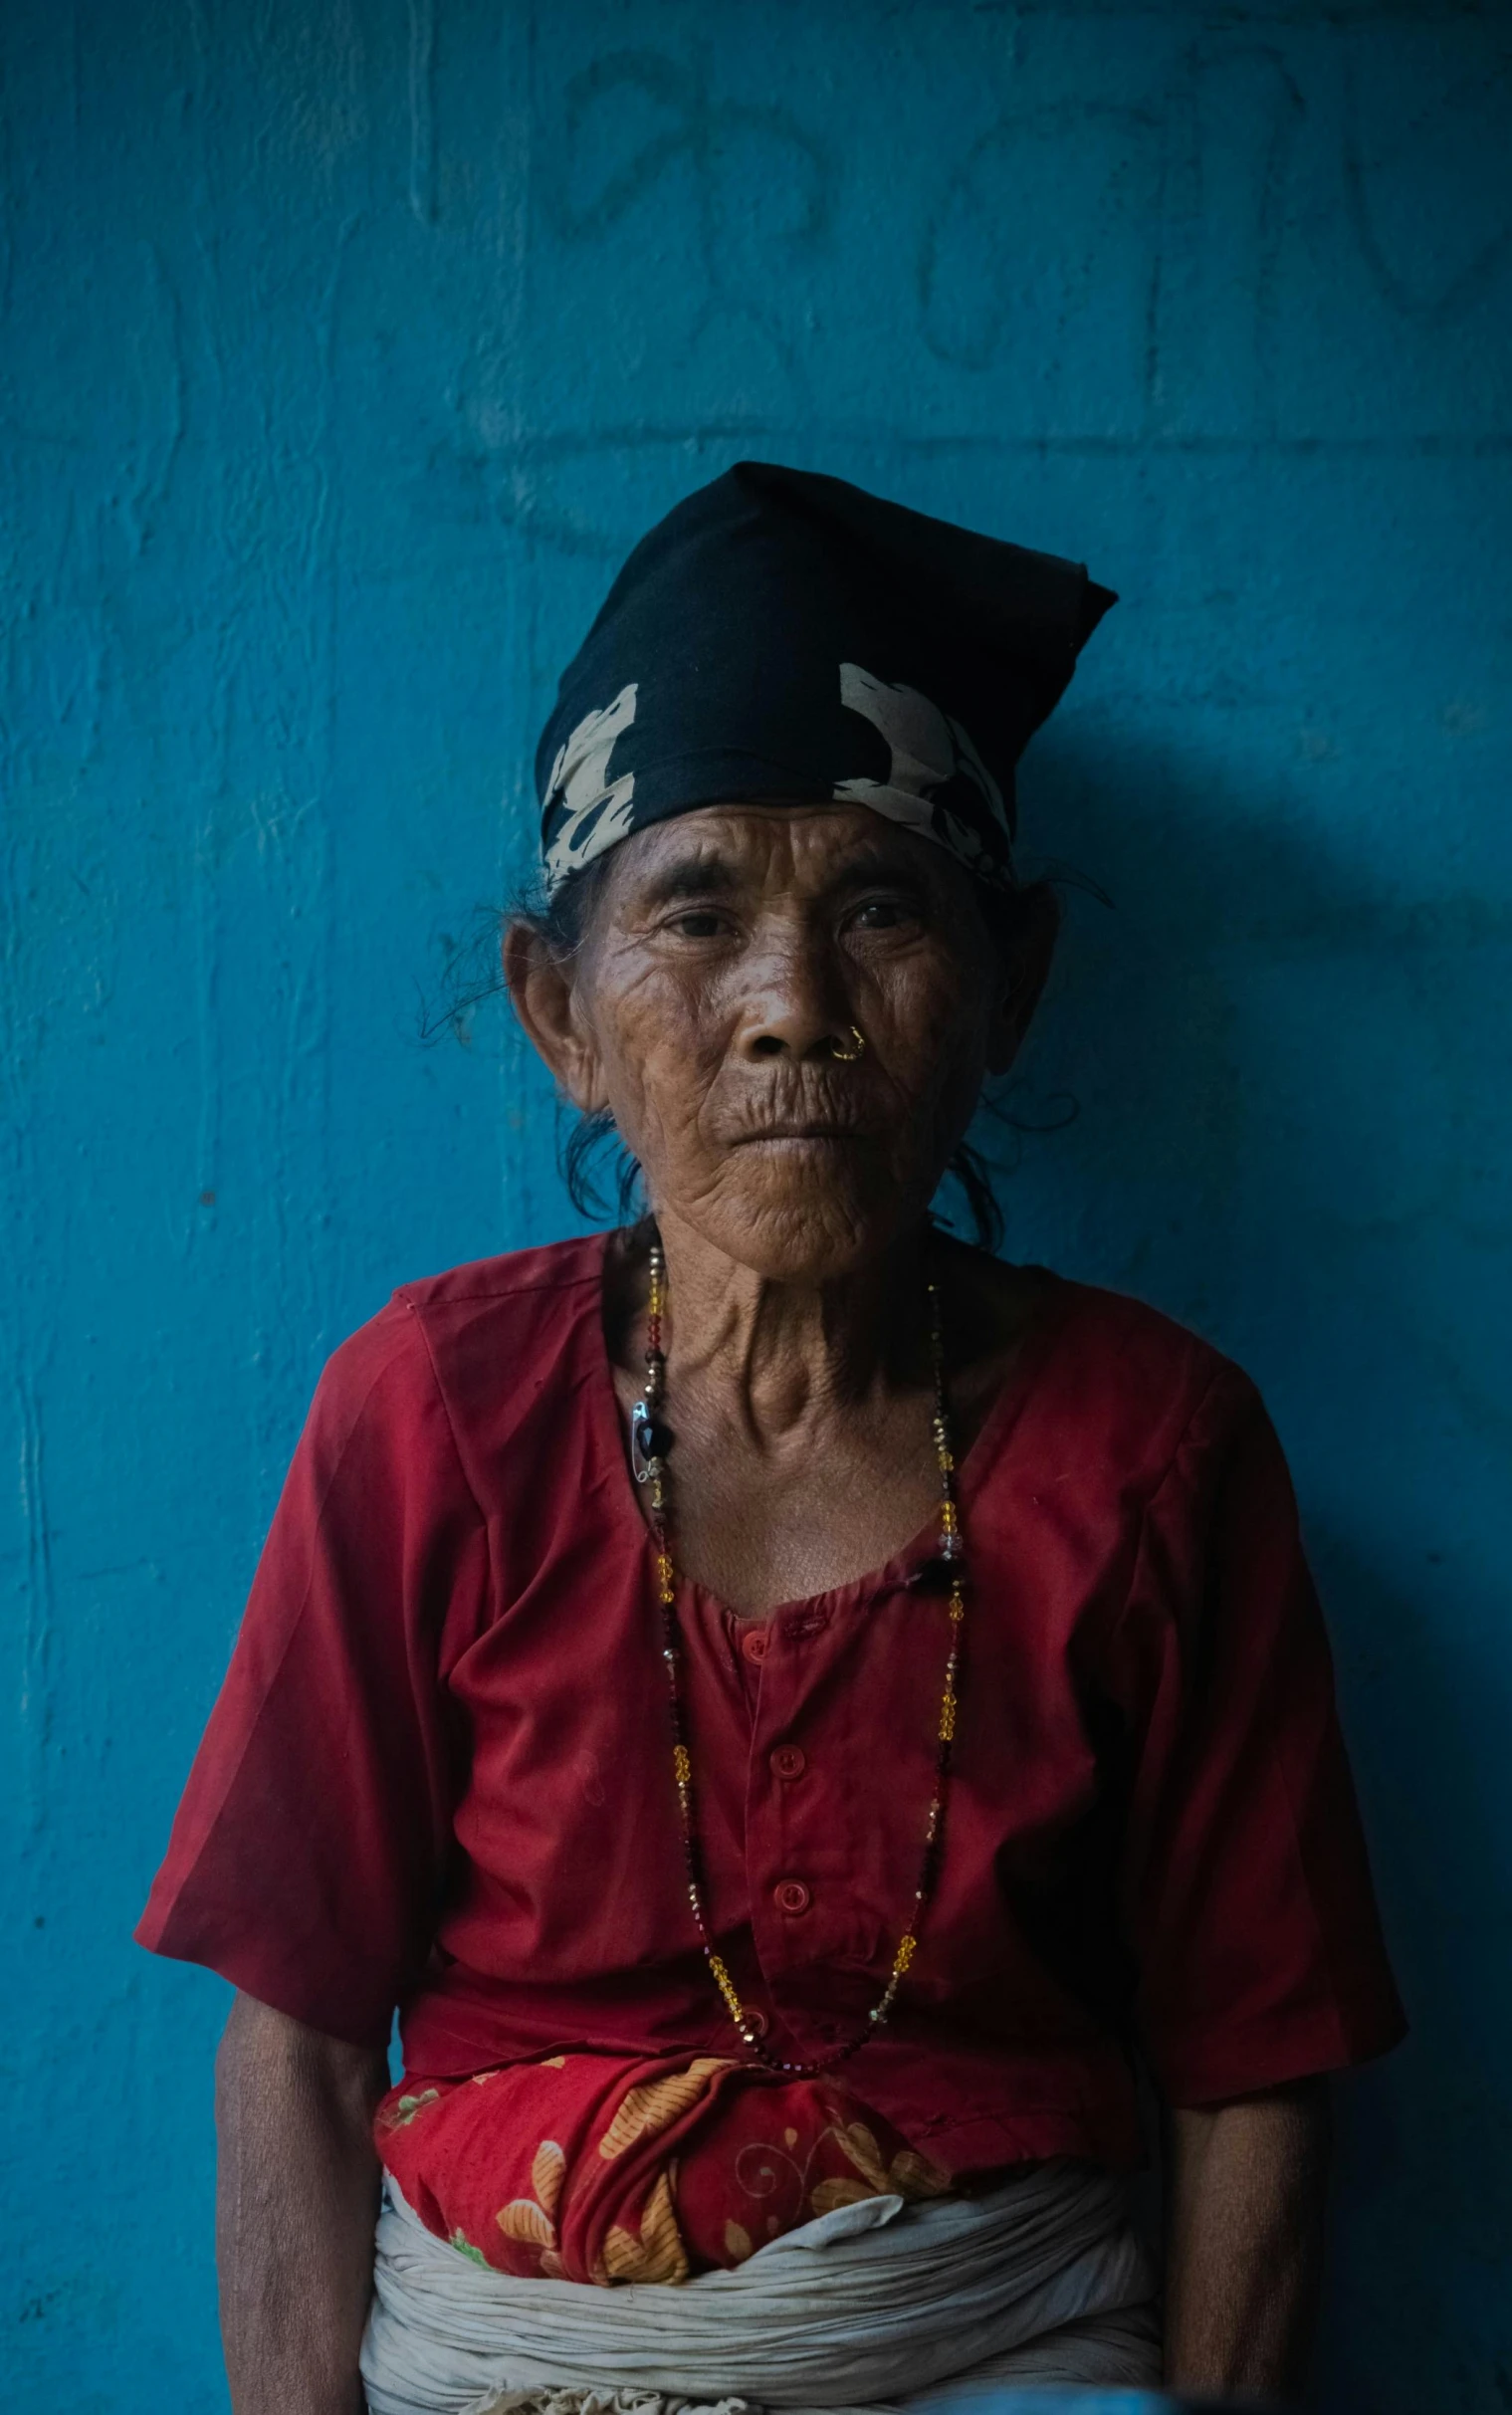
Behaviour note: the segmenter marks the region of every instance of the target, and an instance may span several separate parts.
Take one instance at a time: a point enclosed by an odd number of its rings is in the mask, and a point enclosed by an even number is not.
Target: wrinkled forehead
[[[608,900],[624,910],[668,900],[738,892],[775,902],[824,898],[881,881],[899,883],[932,896],[972,884],[946,854],[910,830],[891,823],[862,806],[819,800],[805,803],[731,802],[705,806],[635,832],[616,847],[605,866]]]

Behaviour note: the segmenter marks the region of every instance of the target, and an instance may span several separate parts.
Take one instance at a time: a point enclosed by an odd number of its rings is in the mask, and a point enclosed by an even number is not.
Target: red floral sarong
[[[382,2099],[374,2133],[383,2164],[425,2226],[477,2261],[518,2277],[552,2277],[599,2285],[683,2282],[699,2272],[737,2266],[769,2240],[838,2207],[889,2191],[913,2200],[949,2193],[951,2179],[834,2080],[785,2081],[716,2057],[624,2058],[574,2053],[432,2084],[408,2081]]]

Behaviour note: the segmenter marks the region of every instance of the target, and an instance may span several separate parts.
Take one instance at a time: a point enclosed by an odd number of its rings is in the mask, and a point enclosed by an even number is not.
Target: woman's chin
[[[779,1154],[763,1151],[759,1179],[722,1186],[716,1199],[703,1203],[694,1222],[707,1242],[767,1280],[807,1284],[842,1279],[884,1255],[911,1217],[903,1211],[905,1194],[894,1179],[876,1185],[835,1177],[840,1170],[822,1164],[820,1151],[793,1150]]]

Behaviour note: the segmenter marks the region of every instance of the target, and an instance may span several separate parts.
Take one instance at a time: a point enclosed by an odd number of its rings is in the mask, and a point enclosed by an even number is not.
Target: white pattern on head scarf
[[[550,840],[544,865],[547,888],[554,890],[573,872],[628,834],[633,826],[634,772],[609,780],[609,760],[616,740],[635,720],[639,683],[631,682],[606,706],[591,712],[578,722],[556,753],[547,788],[548,805],[560,808],[566,816]]]
[[[861,803],[949,848],[972,869],[984,869],[991,860],[977,832],[934,796],[934,791],[962,775],[979,790],[1008,850],[1009,823],[1001,791],[965,729],[917,689],[887,682],[853,663],[840,664],[841,704],[870,721],[888,745],[892,761],[885,780],[853,776],[835,784],[835,799]]]
[[[869,722],[888,746],[890,762],[885,779],[857,775],[838,780],[831,792],[835,802],[858,803],[946,848],[980,877],[1002,883],[1011,882],[1010,827],[1002,792],[966,729],[915,687],[887,682],[852,662],[839,664],[841,704]],[[544,872],[549,893],[637,828],[634,771],[610,779],[610,760],[617,740],[636,720],[639,682],[630,682],[608,705],[585,714],[556,752],[547,788],[545,820],[556,823],[545,849]],[[1001,832],[1001,849],[992,849],[973,820],[963,817],[943,792],[964,779],[980,797],[987,827]]]

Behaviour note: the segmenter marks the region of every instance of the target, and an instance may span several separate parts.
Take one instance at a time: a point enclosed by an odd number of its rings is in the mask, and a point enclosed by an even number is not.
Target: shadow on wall
[[[1504,1523],[1510,1436],[1497,1320],[1486,1311],[1503,1281],[1509,1214],[1503,1031],[1512,926],[1472,895],[1372,892],[1355,865],[1323,852],[1283,794],[1247,793],[1229,768],[1121,737],[1106,747],[1083,728],[1043,740],[1031,759],[1024,869],[1037,870],[1034,846],[1108,889],[1112,910],[1072,890],[1060,965],[1014,1100],[1031,1125],[1070,1093],[1080,1112],[1066,1130],[1021,1142],[1004,1188],[1009,1251],[1145,1295],[1210,1335],[1261,1382],[1292,1458],[1310,1547],[1324,1593],[1390,1941],[1414,2031],[1404,2051],[1341,2089],[1341,2167],[1323,2392],[1350,2384],[1337,2404],[1395,2410],[1427,2341],[1441,2340],[1445,2408],[1480,2405],[1492,2372],[1512,2405],[1512,2355],[1489,2276],[1512,2255],[1512,2108],[1506,2100],[1504,2040],[1512,2029],[1512,1963],[1486,1941],[1508,1934],[1509,1892],[1498,1812],[1512,1681],[1501,1576],[1487,1548]],[[1442,2339],[1447,2305],[1464,2306],[1464,2334]]]
[[[1159,1271],[1161,1299],[1200,1322],[1285,1271],[1309,1290],[1317,1248],[1348,1244],[1350,1280],[1362,1280],[1358,1249],[1501,1248],[1512,1235],[1512,1174],[1494,1162],[1509,1116],[1492,1039],[1504,1016],[1512,916],[1473,893],[1370,890],[1355,861],[1329,857],[1285,794],[1246,793],[1220,759],[1208,765],[1121,735],[1115,748],[1050,735],[1036,747],[1021,862],[1026,873],[1065,867],[1108,892],[1109,907],[1072,889],[1060,962],[1025,1064],[1030,1117],[1069,1090],[1081,1109],[1073,1141],[1054,1144],[1062,1212],[1077,1193],[1076,1237],[1131,1279]],[[1473,1317],[1464,1337],[1438,1330],[1441,1380],[1470,1387],[1474,1415],[1512,1439],[1499,1380],[1481,1387],[1455,1341],[1479,1335]],[[1422,1323],[1421,1294],[1400,1303],[1410,1328]],[[1435,1319],[1463,1294],[1457,1282],[1432,1301]]]

